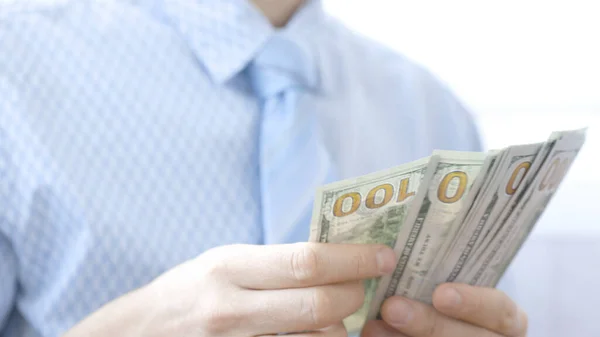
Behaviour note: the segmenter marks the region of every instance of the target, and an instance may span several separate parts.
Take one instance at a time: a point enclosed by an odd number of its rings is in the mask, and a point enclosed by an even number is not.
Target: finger
[[[330,327],[314,331],[305,332],[301,333],[286,334],[285,336],[296,337],[347,337],[348,334],[343,324],[340,323]],[[273,335],[263,335],[258,337],[273,337]]]
[[[382,317],[385,322],[400,333],[413,337],[501,337],[501,335],[481,327],[476,326],[444,315],[431,306],[420,302],[410,300],[397,296],[388,298],[382,307]]]
[[[247,323],[252,325],[252,330],[260,334],[287,333],[302,331],[310,331],[320,329],[337,324],[350,315],[358,310],[364,301],[364,286],[358,281],[354,281],[340,284],[319,286],[310,288],[299,288],[280,290],[250,291],[250,296],[247,300],[248,306],[247,312],[251,312],[252,317],[260,318],[249,319]]]
[[[499,290],[491,288],[476,287],[465,284],[443,284],[437,288],[433,295],[433,304],[439,311],[451,317],[480,326],[498,333],[505,336],[514,337],[525,336],[527,329],[527,316],[506,294]]]
[[[243,288],[252,289],[279,289],[303,287],[328,284],[373,278],[392,272],[395,266],[395,257],[392,249],[386,246],[377,245],[302,243],[296,244],[258,246],[242,245],[233,247],[229,246],[227,250],[223,250],[225,257],[218,260],[225,262],[216,268],[223,272],[228,280]]]
[[[385,322],[381,320],[373,320],[367,322],[363,328],[361,333],[361,337],[409,337],[401,333],[390,326]]]

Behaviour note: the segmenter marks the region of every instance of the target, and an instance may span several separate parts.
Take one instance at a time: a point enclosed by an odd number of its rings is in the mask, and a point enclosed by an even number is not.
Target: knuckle
[[[332,305],[332,299],[326,290],[318,288],[314,288],[311,295],[305,297],[306,301],[302,306],[301,311],[301,315],[307,318],[310,324],[315,327],[321,327],[326,326],[330,323],[330,316],[333,308]]]
[[[194,304],[183,311],[179,311],[175,317],[184,322],[187,322],[185,331],[191,333],[188,335],[194,335],[201,331],[207,336],[230,335],[242,325],[246,324],[255,314],[257,307],[249,304],[246,292],[234,286],[226,284],[218,280],[208,280],[199,286],[204,289],[194,296]]]
[[[362,306],[364,302],[366,297],[365,292],[365,286],[367,286],[362,283],[364,282],[358,281],[352,290],[353,298],[355,302],[352,304],[354,304],[353,309],[357,310]],[[373,281],[368,281],[371,282]]]
[[[318,278],[319,270],[319,258],[315,249],[308,245],[301,245],[299,250],[294,251],[291,255],[290,267],[293,278],[299,282],[304,283]]]
[[[228,255],[226,255],[225,247],[217,247],[209,250],[203,253],[203,254],[196,258],[197,263],[201,266],[201,272],[203,276],[212,277],[219,277],[226,274],[229,268],[229,262]]]
[[[365,254],[359,254],[355,256],[353,260],[357,277],[360,277],[361,275],[365,275],[372,267],[374,265],[369,257]]]
[[[501,308],[501,310],[497,324],[497,331],[504,332],[510,332],[514,331],[518,329],[519,321],[519,313],[514,304],[510,301],[505,301]]]
[[[423,329],[420,335],[424,337],[433,337],[438,336],[438,331],[444,331],[443,321],[438,315],[436,311],[432,310],[426,310],[425,316],[425,321],[423,325]]]
[[[465,313],[470,315],[479,313],[485,311],[486,306],[486,302],[484,296],[478,295],[474,295],[476,296],[472,296],[472,300],[466,302],[471,305],[467,305],[462,309],[466,312]]]
[[[203,316],[203,325],[205,332],[209,335],[223,335],[229,331],[233,325],[241,319],[240,315],[233,311],[226,308],[215,309],[206,312]]]
[[[228,269],[227,264],[225,261],[209,260],[202,264],[202,276],[210,278],[219,278],[223,275],[227,273],[226,270]]]
[[[226,300],[236,297],[235,290],[227,289],[214,292],[206,296],[198,306],[197,310],[191,310],[193,316],[199,319],[202,330],[209,336],[222,335],[230,334],[232,330],[242,322],[246,321],[251,313],[248,308],[242,305],[233,305],[231,300]],[[232,297],[232,292],[234,292]]]

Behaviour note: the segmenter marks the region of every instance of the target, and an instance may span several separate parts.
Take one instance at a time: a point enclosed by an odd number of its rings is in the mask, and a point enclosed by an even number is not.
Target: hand
[[[299,244],[262,246],[240,245],[225,246],[210,250],[196,258],[172,269],[132,295],[117,300],[89,317],[69,332],[66,336],[108,336],[119,335],[153,337],[199,336],[208,337],[226,336],[249,337],[299,332],[294,337],[326,337],[347,336],[341,321],[360,308],[364,300],[364,287],[361,280],[378,277],[392,272],[396,262],[393,250],[386,246],[301,243]]]
[[[364,299],[364,290],[361,280],[376,277],[393,271],[395,263],[394,252],[386,246],[301,243],[290,245],[254,246],[245,245],[225,246],[209,251],[190,263],[167,274],[153,285],[159,291],[163,293],[163,303],[172,311],[169,316],[179,317],[183,336],[255,336],[325,329],[316,336],[341,336],[346,333],[341,320],[359,309]],[[173,307],[179,301],[180,305]]]
[[[434,293],[432,306],[398,297],[390,297],[381,308],[382,321],[371,321],[364,327],[362,337],[508,337],[525,337],[527,332],[527,317],[510,298],[497,289],[475,287],[464,284],[445,284],[438,287]]]

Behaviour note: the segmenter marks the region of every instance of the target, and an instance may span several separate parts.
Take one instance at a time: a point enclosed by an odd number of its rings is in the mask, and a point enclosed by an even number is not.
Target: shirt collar
[[[159,9],[168,21],[184,38],[192,51],[206,69],[212,79],[219,84],[224,83],[242,71],[264,44],[275,34],[283,35],[296,43],[315,59],[311,62],[317,67],[316,57],[318,52],[315,43],[318,31],[324,21],[324,11],[320,0],[306,0],[305,4],[298,10],[285,28],[279,30],[272,27],[268,20],[247,0],[159,0]]]

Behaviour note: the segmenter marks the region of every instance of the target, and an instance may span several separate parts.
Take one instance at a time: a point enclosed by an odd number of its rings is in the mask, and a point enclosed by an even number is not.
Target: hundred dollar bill
[[[542,143],[512,146],[505,150],[505,154],[497,170],[493,176],[483,199],[471,217],[461,225],[463,229],[461,235],[457,237],[451,251],[444,252],[443,258],[439,255],[434,268],[430,272],[416,297],[418,299],[430,297],[436,286],[444,282],[454,282],[473,252],[477,243],[489,233],[496,230],[497,219],[512,197],[522,185],[523,181],[528,177],[529,169],[542,147]]]
[[[561,132],[540,170],[520,201],[503,226],[498,236],[485,251],[478,263],[467,275],[466,280],[469,284],[484,286],[495,286],[546,208],[573,163],[585,141],[586,135],[586,129]]]
[[[445,262],[446,258],[456,250],[456,245],[461,243],[471,230],[464,225],[471,222],[472,215],[479,207],[485,197],[488,187],[499,167],[498,162],[501,162],[506,151],[492,150],[488,154],[471,188],[471,191],[464,202],[465,207],[458,214],[450,227],[450,231],[446,240],[436,255],[430,269],[424,279],[414,299],[427,303],[431,303],[431,297],[435,289],[441,283],[440,281],[447,272],[443,268],[448,268]]]
[[[471,191],[464,201],[464,206],[455,219],[453,224],[451,227],[452,232],[445,243],[443,248],[438,254],[438,256],[443,255],[450,249],[449,246],[457,242],[454,240],[462,234],[465,230],[464,223],[467,222],[480,207],[488,193],[489,193],[490,185],[497,173],[500,165],[499,165],[506,154],[506,151],[493,150],[488,152],[487,156],[478,175],[473,183],[471,187]]]
[[[486,156],[484,153],[447,151],[434,151],[434,155],[439,157],[439,161],[430,163],[427,172],[411,207],[411,212],[401,229],[394,246],[398,259],[397,266],[392,276],[382,277],[381,286],[377,291],[368,315],[369,318],[377,317],[383,301],[394,294],[410,297],[414,295],[422,279],[427,273],[432,264],[437,252],[447,237],[450,231],[450,226],[456,216],[464,206],[464,201],[467,197],[469,190],[480,170]]]
[[[516,200],[515,196],[521,189],[525,191],[535,176],[537,168],[544,162],[547,153],[541,153],[544,143],[538,143],[536,144],[530,144],[513,146],[508,149],[508,155],[506,159],[502,164],[502,167],[493,184],[493,191],[490,191],[488,201],[486,199],[485,208],[480,209],[475,220],[483,225],[484,230],[479,237],[473,237],[475,250],[476,254],[487,247],[499,229],[503,224],[500,217],[506,208],[511,205],[511,201]],[[460,270],[454,270],[452,279],[454,279]]]
[[[542,146],[529,168],[524,180],[516,191],[510,198],[505,206],[492,224],[490,228],[486,229],[484,235],[476,239],[479,241],[473,244],[474,247],[468,260],[462,262],[462,266],[454,271],[457,272],[451,275],[455,282],[463,282],[466,273],[474,268],[480,263],[479,261],[487,248],[489,248],[490,243],[494,241],[507,220],[513,212],[527,191],[546,161],[548,156],[551,152],[557,141],[564,133],[562,132],[553,132],[549,138]]]
[[[382,244],[393,247],[399,231],[406,218],[410,205],[423,179],[429,163],[436,163],[438,159],[436,155],[422,159],[387,170],[326,185],[317,190],[313,211],[309,242],[333,243]],[[359,332],[365,321],[369,304],[378,283],[377,279],[365,281],[365,301],[363,307],[344,321],[346,328],[349,332]]]

